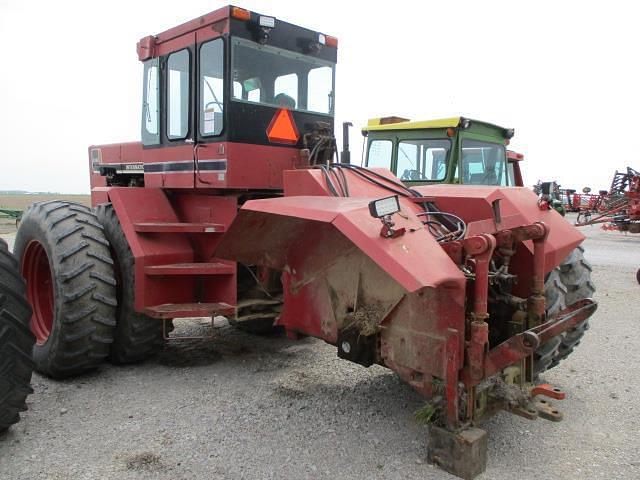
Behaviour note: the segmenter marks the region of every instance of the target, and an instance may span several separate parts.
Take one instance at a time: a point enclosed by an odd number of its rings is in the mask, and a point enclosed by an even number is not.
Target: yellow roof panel
[[[367,126],[362,129],[364,131],[378,131],[395,130],[418,129],[428,129],[457,127],[461,121],[461,117],[452,117],[448,118],[422,121],[405,121],[394,123],[381,124],[382,118],[369,119]]]

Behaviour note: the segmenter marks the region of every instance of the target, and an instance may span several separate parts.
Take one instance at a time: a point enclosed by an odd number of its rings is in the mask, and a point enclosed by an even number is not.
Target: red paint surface
[[[26,248],[22,262],[22,275],[27,283],[27,296],[33,310],[30,327],[36,338],[38,344],[45,344],[52,332],[55,305],[52,276],[48,258],[43,245],[34,240]]]

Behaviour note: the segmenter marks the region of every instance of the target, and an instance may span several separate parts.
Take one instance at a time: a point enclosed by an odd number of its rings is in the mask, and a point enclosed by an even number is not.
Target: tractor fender
[[[457,350],[462,348],[465,312],[465,276],[425,228],[416,213],[416,205],[407,198],[400,199],[401,211],[392,217],[397,229],[405,228],[405,233],[395,238],[381,237],[382,222],[369,214],[368,203],[375,198],[359,198],[298,196],[249,201],[244,204],[216,250],[216,257],[282,270],[284,300],[283,311],[277,322],[289,332],[315,336],[334,344],[343,344],[341,339],[355,330],[354,338],[361,339],[380,334],[381,357],[371,361],[387,365],[397,371],[418,372],[428,375],[444,378],[448,362],[447,349],[453,335]],[[462,358],[455,358],[453,369],[461,368]]]

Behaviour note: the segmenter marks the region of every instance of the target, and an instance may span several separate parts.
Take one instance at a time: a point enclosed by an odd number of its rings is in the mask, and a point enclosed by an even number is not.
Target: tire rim
[[[49,260],[43,245],[39,242],[34,240],[30,242],[25,251],[22,264],[22,274],[26,281],[27,285],[27,297],[33,309],[33,313],[30,324],[31,330],[36,337],[38,346],[47,342],[53,328],[54,308],[53,277],[50,269]]]

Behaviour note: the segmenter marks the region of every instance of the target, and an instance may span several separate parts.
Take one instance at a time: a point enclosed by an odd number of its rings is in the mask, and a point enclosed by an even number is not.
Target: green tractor
[[[408,185],[420,185],[434,183],[509,186],[523,186],[519,162],[523,159],[523,155],[508,151],[506,148],[515,131],[484,122],[461,117],[424,121],[411,121],[398,117],[372,118],[362,132],[367,138],[365,166],[370,167],[382,167],[390,169],[395,175]]]
[[[543,182],[539,180],[536,185],[533,186],[534,193],[536,193],[541,201],[545,201],[555,210],[561,215],[565,217],[566,211],[562,200],[562,196],[560,186],[557,182],[553,181],[547,182]]]
[[[399,117],[372,118],[362,132],[368,139],[366,153],[366,167],[387,167],[399,178],[408,185],[419,185],[432,183],[509,186],[523,187],[524,183],[519,164],[524,155],[505,149],[514,134],[514,130],[483,122],[462,117],[423,121],[412,121]],[[540,199],[540,206],[554,209],[564,217],[565,211],[557,182],[539,182],[533,188]]]
[[[489,123],[460,117],[423,121],[412,121],[399,117],[372,118],[361,131],[367,140],[363,161],[366,167],[380,167],[389,169],[409,187],[428,184],[490,185],[500,186],[525,187],[519,163],[524,155],[505,149],[514,134],[514,130]],[[582,299],[594,297],[595,287],[591,279],[592,267],[584,257],[584,248],[581,244],[557,267],[546,274],[545,291],[547,315],[551,317],[564,308]],[[572,329],[544,344],[536,351],[534,371],[536,375],[555,366],[570,354],[579,343],[589,327],[587,319]],[[537,205],[542,209],[554,209],[553,203],[541,197]]]

